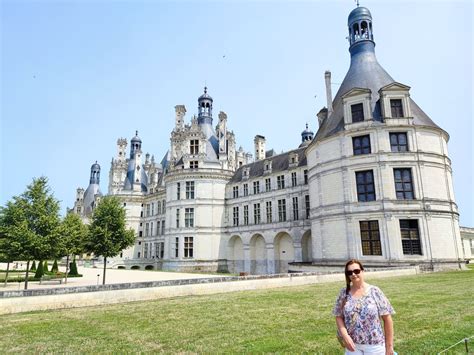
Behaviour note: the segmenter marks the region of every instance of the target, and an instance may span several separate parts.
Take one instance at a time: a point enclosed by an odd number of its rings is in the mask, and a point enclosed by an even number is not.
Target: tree
[[[56,259],[55,259],[51,269],[52,274],[53,273],[57,273],[59,271],[58,268],[58,264]]]
[[[3,241],[1,246],[6,245],[5,249],[9,254],[10,258],[27,261],[25,283],[25,289],[28,288],[29,265],[31,260],[37,260],[42,261],[57,254],[57,249],[59,245],[59,227],[60,223],[59,214],[59,203],[52,194],[48,185],[48,181],[46,177],[42,177],[35,179],[27,187],[26,191],[19,196],[15,196],[12,200],[7,202],[6,207],[1,209],[0,214],[0,233]]]
[[[77,214],[69,213],[64,218],[61,225],[61,243],[60,252],[59,256],[66,256],[66,268],[65,283],[67,283],[67,277],[69,273],[69,259],[70,255],[74,255],[81,254],[85,251],[85,245],[88,235],[88,230],[87,226],[83,223],[81,219]],[[76,271],[77,274],[77,268]]]
[[[120,200],[114,196],[105,196],[100,202],[94,212],[92,218],[92,222],[89,231],[89,236],[87,245],[87,249],[97,255],[101,255],[104,259],[103,284],[105,284],[106,274],[106,266],[107,258],[116,256],[123,250],[134,244],[135,236],[133,229],[126,229],[125,216],[125,211],[121,205]]]

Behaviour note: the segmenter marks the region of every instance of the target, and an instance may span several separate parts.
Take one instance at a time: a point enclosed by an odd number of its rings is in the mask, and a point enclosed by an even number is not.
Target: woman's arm
[[[392,318],[390,314],[386,314],[388,315],[382,315],[382,318],[384,323],[385,343],[386,351],[386,355],[393,355],[394,351],[393,349],[394,331],[393,326],[393,322]]]
[[[355,351],[355,345],[348,333],[342,317],[340,316],[336,316],[336,322],[339,333],[343,338],[346,344],[346,348],[351,351]]]

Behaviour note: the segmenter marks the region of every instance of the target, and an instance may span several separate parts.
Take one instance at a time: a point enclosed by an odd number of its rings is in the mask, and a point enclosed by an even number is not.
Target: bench
[[[40,284],[53,283],[57,282],[62,285],[63,277],[59,277],[48,275],[43,275],[40,279]]]

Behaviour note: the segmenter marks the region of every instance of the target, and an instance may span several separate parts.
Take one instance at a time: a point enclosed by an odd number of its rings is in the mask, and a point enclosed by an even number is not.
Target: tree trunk
[[[69,253],[67,256],[66,263],[66,267],[65,280],[65,284],[67,284],[67,279],[69,268]]]
[[[7,267],[6,274],[5,278],[4,287],[7,287],[7,282],[9,274],[9,270],[10,262],[7,262]]]
[[[105,285],[106,275],[106,265],[107,257],[104,257],[104,262],[103,277],[103,285]]]
[[[28,285],[29,271],[29,266],[30,262],[28,259],[26,269],[25,281],[24,290],[27,290],[28,289]]]

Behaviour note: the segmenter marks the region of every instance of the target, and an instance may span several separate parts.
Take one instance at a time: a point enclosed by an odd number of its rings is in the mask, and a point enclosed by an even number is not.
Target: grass
[[[77,353],[120,352],[221,353],[244,352],[259,353],[263,352],[296,353],[342,353],[335,337],[335,322],[331,312],[336,295],[342,286],[338,283],[328,283],[307,286],[203,296],[197,296],[87,308],[27,313],[3,316],[0,323],[0,353]],[[474,269],[466,271],[438,273],[374,280],[373,284],[378,285],[390,299],[397,313],[394,317],[395,329],[395,349],[400,354],[434,354],[464,338],[474,335]],[[464,352],[464,345],[458,345],[451,354]],[[469,350],[474,352],[474,338]]]

